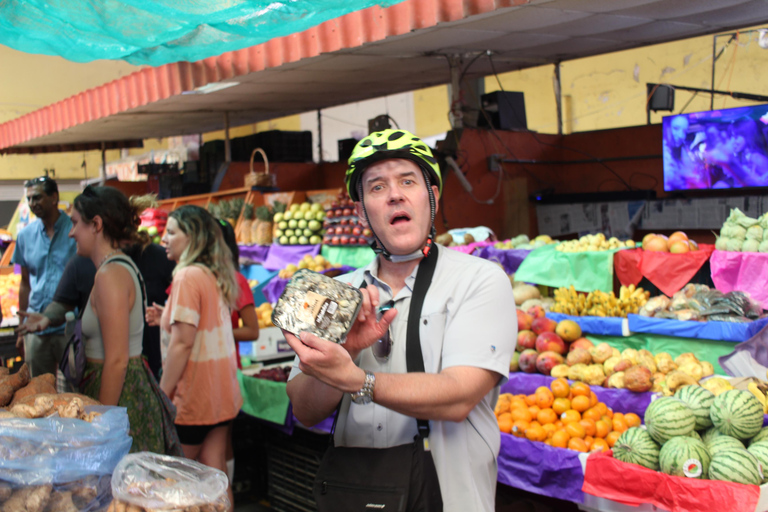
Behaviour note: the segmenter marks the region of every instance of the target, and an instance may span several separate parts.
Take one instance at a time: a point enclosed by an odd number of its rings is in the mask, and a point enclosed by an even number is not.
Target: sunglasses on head
[[[373,353],[377,360],[382,361],[386,361],[391,353],[392,346],[391,325],[390,325],[383,337],[376,342],[372,347]],[[389,301],[378,309],[379,317],[385,312],[394,307],[394,300]]]
[[[42,177],[38,177],[31,179],[27,180],[24,184],[25,188],[29,187],[49,181],[50,179],[52,179],[47,176],[40,176]]]

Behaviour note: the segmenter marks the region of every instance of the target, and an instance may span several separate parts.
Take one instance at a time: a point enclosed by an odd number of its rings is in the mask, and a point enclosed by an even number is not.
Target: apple
[[[284,231],[279,229],[275,231],[275,237],[279,239],[281,237],[285,235]]]
[[[319,221],[315,220],[312,220],[308,222],[307,226],[310,230],[315,231],[317,231],[321,229],[322,225]]]
[[[321,237],[317,235],[314,235],[309,238],[309,244],[313,245],[317,245],[321,243],[322,241]]]
[[[518,361],[519,367],[523,372],[528,373],[535,373],[537,369],[536,368],[536,363],[539,353],[532,349],[526,349],[520,353]]]
[[[588,339],[583,337],[577,339],[571,343],[569,347],[569,351],[573,351],[577,348],[582,348],[588,350],[594,347],[594,343]]]
[[[344,208],[342,211],[342,215],[347,216],[351,216],[352,214],[353,213],[351,208]]]
[[[312,220],[316,218],[316,212],[310,210],[306,210],[308,211],[305,211],[302,218],[307,221]]]
[[[288,245],[289,241],[289,237],[284,235],[285,236],[280,237],[278,241],[280,245]]]
[[[326,218],[326,213],[323,211],[321,210],[315,213],[315,219],[319,221],[320,221]]]
[[[155,237],[158,236],[158,228],[155,226],[150,226],[147,230],[147,234],[151,237]]]
[[[293,219],[293,212],[291,211],[285,211],[283,215],[283,220],[288,221],[292,219]]]
[[[512,372],[517,372],[519,369],[519,361],[520,353],[518,352],[514,352],[510,361],[509,371]]]
[[[348,225],[349,223],[349,219],[343,218],[339,221],[340,225]]]
[[[341,240],[340,236],[337,235],[332,238],[331,243],[333,245],[340,245],[341,241]]]
[[[337,208],[335,211],[335,215],[336,217],[340,217],[343,216],[343,209],[341,208]]]
[[[312,205],[311,203],[310,210],[313,212],[317,212],[322,210],[322,205],[319,203],[313,203]]]
[[[304,219],[302,219],[297,222],[297,224],[298,228],[302,229],[302,230],[307,228],[308,224],[306,220]]]
[[[558,335],[553,332],[543,332],[536,337],[535,348],[538,352],[552,351],[560,354],[566,353],[566,347],[565,343]]]
[[[298,222],[296,219],[292,219],[288,221],[288,227],[291,229],[296,229],[298,226]]]
[[[350,235],[352,234],[352,227],[348,225],[345,225],[343,228],[343,234]]]
[[[291,206],[290,204],[289,210],[290,212],[294,213],[300,210],[300,205],[298,204],[292,204]]]
[[[531,326],[531,330],[538,335],[544,332],[550,332],[554,333],[557,326],[557,322],[546,317],[542,317],[533,319]]]
[[[297,245],[298,243],[298,237],[294,235],[289,237],[289,245]]]
[[[278,223],[278,228],[283,230],[288,229],[288,222],[286,221],[282,221]]]
[[[372,231],[368,228],[364,228],[362,234],[364,236],[369,238],[373,236],[373,235]]]
[[[341,243],[341,245],[348,245],[349,241],[350,240],[346,237],[342,237],[340,241]]]
[[[527,349],[533,349],[535,346],[537,335],[529,330],[523,330],[518,333],[517,340],[516,350],[520,352]]]
[[[519,309],[516,309],[518,322],[518,332],[526,330],[530,330],[533,321],[533,317],[532,317],[525,312]]]
[[[348,240],[348,244],[351,245],[356,245],[359,243],[357,238],[355,237],[349,237]]]
[[[544,317],[546,312],[545,311],[540,305],[536,305],[531,307],[530,307],[527,312],[530,315],[535,319],[535,318],[539,318]]]
[[[161,244],[161,240],[162,241],[160,236],[155,236],[154,238],[153,236],[152,242],[155,244]]]
[[[362,230],[359,226],[355,226],[352,230],[352,234],[359,237],[360,236],[362,235]]]
[[[307,211],[311,208],[311,204],[307,202],[305,202],[299,205],[299,210],[303,212]]]
[[[335,209],[339,207],[340,205],[338,201],[333,201],[331,204],[331,209]]]
[[[323,245],[330,245],[332,242],[332,238],[328,236],[324,236],[322,240]]]
[[[309,240],[306,236],[302,236],[298,238],[298,244],[301,245],[308,245],[309,241]]]
[[[284,231],[284,235],[290,237],[295,235],[296,234],[295,230],[289,229],[285,230]]]
[[[336,235],[340,235],[343,234],[343,227],[341,226],[337,226],[335,229],[335,233]]]
[[[329,210],[326,214],[325,216],[328,218],[334,218],[335,216],[335,210]]]
[[[146,226],[140,226],[137,231],[140,232],[146,232],[148,231],[148,227]]]
[[[546,351],[539,354],[537,357],[535,365],[537,370],[544,375],[550,375],[553,367],[564,363],[563,357],[558,353],[551,351]]]

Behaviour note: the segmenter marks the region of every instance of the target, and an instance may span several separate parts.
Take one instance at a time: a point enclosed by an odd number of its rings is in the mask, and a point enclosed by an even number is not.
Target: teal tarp
[[[0,3],[0,44],[28,53],[60,56],[74,62],[88,62],[101,59],[124,60],[132,64],[157,66],[177,61],[195,61],[263,43],[274,38],[300,32],[329,20],[376,5],[387,7],[403,0],[102,0],[98,1],[66,0],[49,1],[39,0],[11,0]]]

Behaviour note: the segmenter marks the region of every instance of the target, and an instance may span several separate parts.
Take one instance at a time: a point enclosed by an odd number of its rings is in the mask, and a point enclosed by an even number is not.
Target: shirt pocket
[[[419,323],[422,352],[425,370],[428,373],[439,373],[442,368],[442,349],[446,326],[447,312],[440,311],[421,315]]]

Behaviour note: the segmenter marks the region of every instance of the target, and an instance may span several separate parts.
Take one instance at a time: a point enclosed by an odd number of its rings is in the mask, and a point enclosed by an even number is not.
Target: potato
[[[557,378],[561,377],[568,378],[571,367],[566,364],[561,364],[553,367],[550,374],[553,377]]]
[[[588,366],[584,364],[577,364],[570,367],[567,378],[570,380],[583,381],[583,372]]]
[[[610,377],[615,372],[614,368],[621,359],[617,356],[613,356],[606,360],[603,364],[604,371],[606,376]]]
[[[625,372],[614,372],[607,380],[606,387],[610,388],[623,389],[625,385],[624,380]]]

